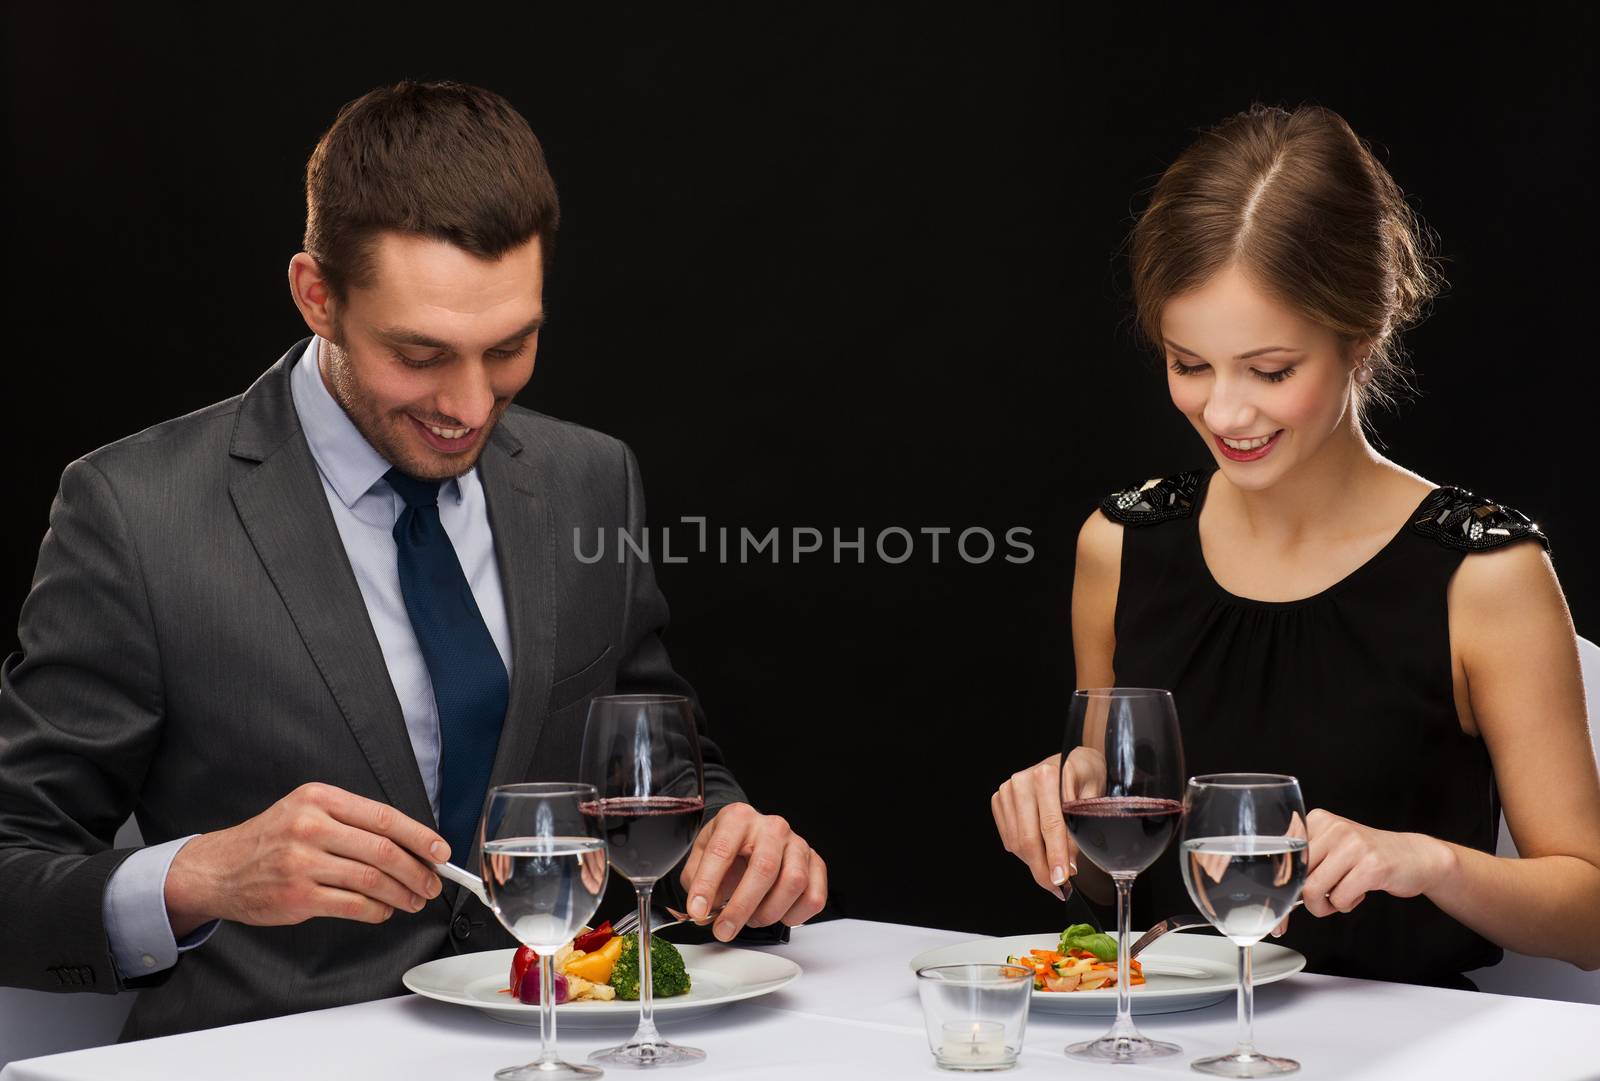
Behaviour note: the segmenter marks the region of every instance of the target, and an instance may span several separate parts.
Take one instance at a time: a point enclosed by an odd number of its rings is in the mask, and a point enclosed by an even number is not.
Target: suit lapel
[[[433,823],[433,816],[391,678],[293,406],[288,375],[310,339],[295,346],[247,392],[242,401],[230,453],[236,458],[258,463],[238,473],[229,488],[243,526],[390,804],[418,822]]]
[[[546,714],[553,673],[556,632],[554,595],[555,539],[547,501],[538,484],[532,454],[501,424],[497,426],[479,462],[508,617],[514,662],[507,711],[490,780],[490,786],[525,781]]]
[[[254,465],[238,473],[229,488],[243,526],[390,804],[419,822],[435,823],[399,703],[292,402],[288,374],[310,341],[299,342],[249,389],[242,399],[230,454]],[[507,611],[514,660],[506,714],[489,785],[524,781],[545,719],[555,657],[554,524],[536,473],[536,456],[500,423],[478,461]],[[471,895],[446,883],[446,896],[458,914]]]

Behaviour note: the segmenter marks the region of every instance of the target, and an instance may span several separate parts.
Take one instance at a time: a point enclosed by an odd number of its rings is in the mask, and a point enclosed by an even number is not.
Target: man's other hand
[[[428,864],[447,860],[450,849],[437,833],[391,807],[323,783],[302,785],[262,813],[236,826],[197,837],[179,849],[166,878],[165,897],[173,932],[180,938],[209,920],[220,919],[261,926],[296,924],[319,915],[371,923],[383,923],[398,909],[415,913],[440,892],[441,882]]]
[[[727,902],[712,928],[717,940],[730,942],[744,926],[760,927],[779,922],[795,927],[818,914],[826,904],[828,889],[825,861],[779,816],[761,814],[747,804],[731,804],[721,809],[699,832],[680,879],[688,894],[690,916],[703,917],[716,903]]]

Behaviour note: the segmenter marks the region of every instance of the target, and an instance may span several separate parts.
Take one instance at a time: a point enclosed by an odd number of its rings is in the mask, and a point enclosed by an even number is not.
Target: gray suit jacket
[[[117,826],[133,811],[147,844],[231,826],[259,813],[302,783],[318,780],[389,804],[424,824],[434,821],[396,696],[291,401],[288,372],[308,342],[302,340],[244,394],[99,449],[65,469],[19,626],[20,649],[0,668],[0,984],[45,990],[114,992],[119,989],[101,913],[105,882],[130,851],[110,848]],[[669,614],[648,562],[616,559],[617,529],[643,530],[643,493],[632,453],[617,439],[514,406],[504,414],[479,460],[515,653],[508,711],[490,783],[576,778],[588,700],[599,692],[646,690],[694,695],[672,667],[659,637]],[[443,894],[414,915],[401,912],[377,927],[327,918],[274,929],[227,924],[168,971],[121,985],[145,987],[122,1036],[141,1038],[399,994],[404,970],[441,955],[515,944],[481,904],[448,882]],[[703,741],[708,811],[745,798],[713,742]],[[608,536],[607,558],[585,564],[574,556],[575,528],[591,553],[597,528]],[[627,883],[615,877],[601,914],[626,910]]]

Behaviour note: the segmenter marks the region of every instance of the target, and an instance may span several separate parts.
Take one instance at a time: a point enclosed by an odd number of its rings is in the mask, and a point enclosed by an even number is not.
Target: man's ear
[[[335,340],[336,301],[318,263],[309,253],[300,252],[292,257],[288,269],[289,282],[292,299],[312,332],[327,340]]]

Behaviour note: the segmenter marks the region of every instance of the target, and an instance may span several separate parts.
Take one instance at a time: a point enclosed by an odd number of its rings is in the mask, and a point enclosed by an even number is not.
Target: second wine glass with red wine
[[[1176,707],[1169,691],[1144,688],[1101,688],[1074,691],[1062,756],[1062,808],[1068,831],[1079,852],[1111,877],[1116,888],[1118,921],[1118,1007],[1116,1021],[1104,1037],[1068,1046],[1067,1054],[1102,1061],[1131,1062],[1178,1053],[1180,1046],[1147,1038],[1138,1032],[1131,1019],[1129,974],[1130,892],[1135,877],[1159,858],[1174,838],[1182,817],[1186,775]]]
[[[611,868],[631,881],[638,893],[640,1021],[634,1036],[624,1044],[593,1053],[590,1060],[616,1066],[640,1068],[692,1062],[705,1058],[703,1050],[672,1044],[661,1037],[653,1021],[653,977],[650,955],[650,900],[656,882],[671,871],[688,852],[698,834],[704,815],[703,765],[692,705],[685,697],[668,695],[626,694],[594,697],[589,709],[581,760],[581,780],[597,789],[598,798],[591,811],[601,820]]]

